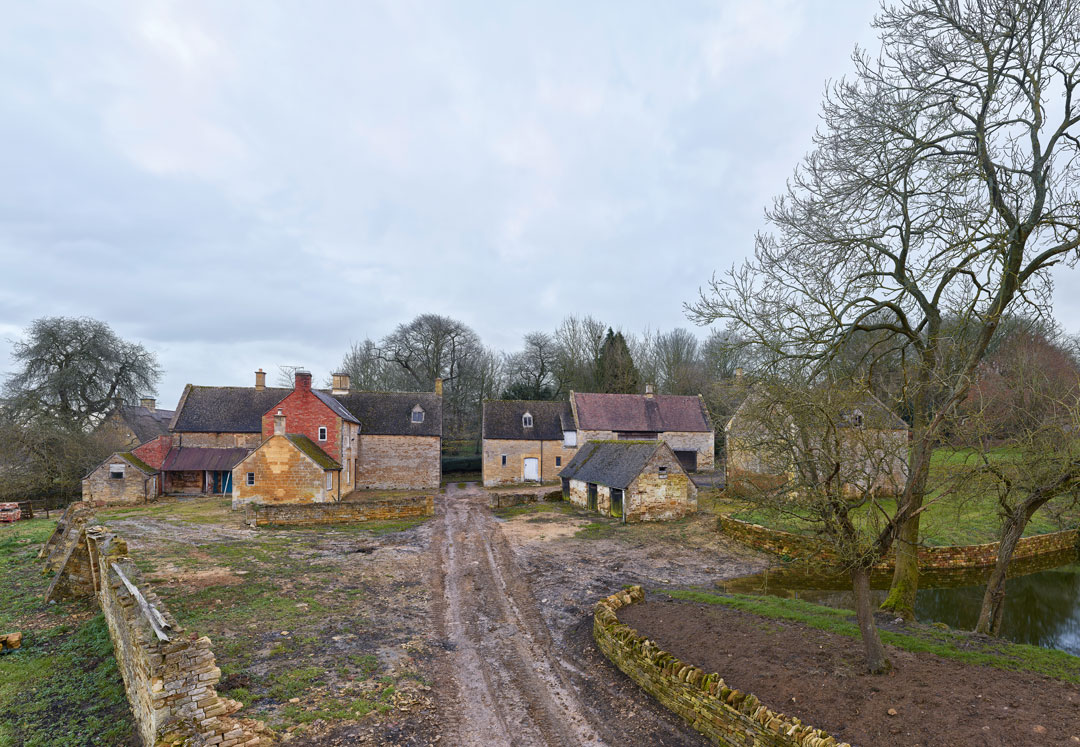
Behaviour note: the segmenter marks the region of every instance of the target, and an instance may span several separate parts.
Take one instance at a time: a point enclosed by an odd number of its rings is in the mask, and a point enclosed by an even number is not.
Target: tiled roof
[[[252,387],[216,387],[187,385],[171,428],[177,432],[252,433],[261,433],[263,415],[294,390],[286,388],[267,388],[259,391]]]
[[[677,395],[650,395],[587,393],[573,393],[578,427],[584,430],[634,431],[639,432],[711,432],[712,428],[706,409],[700,397]]]
[[[360,423],[360,435],[397,435],[442,436],[442,397],[431,392],[350,392],[343,395],[333,395]],[[424,410],[423,423],[412,423],[412,411],[417,404]]]
[[[483,414],[482,437],[496,439],[529,440],[562,440],[564,430],[574,430],[573,426],[566,428],[564,424],[573,423],[569,402],[513,400],[488,400],[483,403]],[[533,426],[528,428],[523,425],[523,418],[526,413],[532,414]]]
[[[658,449],[671,449],[668,445],[662,442],[650,441],[591,441],[582,446],[574,457],[560,473],[560,477],[598,484],[620,489],[625,489],[641,472]],[[677,461],[672,454],[672,462],[677,465]]]
[[[251,450],[244,448],[181,447],[171,449],[165,459],[162,466],[162,471],[223,471],[230,470],[249,454]]]
[[[174,415],[174,411],[158,409],[151,410],[142,406],[123,405],[118,413],[120,419],[134,434],[140,444],[169,433],[169,425]]]
[[[325,404],[338,416],[349,422],[357,423],[361,422],[349,412],[343,405],[327,392],[313,389],[312,392],[317,398]]]
[[[325,469],[330,470],[341,469],[341,465],[324,451],[307,436],[299,434],[286,434],[286,438],[305,454],[313,459],[317,464]]]

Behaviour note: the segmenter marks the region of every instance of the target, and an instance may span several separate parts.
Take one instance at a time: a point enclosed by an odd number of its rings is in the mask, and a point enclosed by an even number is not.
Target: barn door
[[[539,458],[524,458],[523,475],[524,480],[529,481],[539,481]]]

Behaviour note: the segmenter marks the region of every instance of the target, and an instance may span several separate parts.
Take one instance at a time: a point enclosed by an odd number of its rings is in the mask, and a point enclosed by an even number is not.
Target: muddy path
[[[431,543],[433,621],[443,649],[435,664],[438,680],[451,685],[442,692],[439,703],[441,731],[450,744],[500,745],[701,744],[699,736],[651,701],[613,667],[591,655],[591,612],[575,609],[574,623],[554,640],[542,611],[547,600],[538,598],[498,520],[488,510],[484,493],[473,486],[462,489],[451,486],[438,502]]]

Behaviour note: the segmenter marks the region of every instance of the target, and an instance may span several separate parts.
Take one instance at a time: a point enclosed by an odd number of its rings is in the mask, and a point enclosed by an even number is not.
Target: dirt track
[[[450,685],[439,696],[440,730],[451,745],[514,745],[621,744],[678,745],[703,743],[698,735],[658,706],[596,652],[591,640],[591,601],[623,580],[624,574],[609,572],[606,541],[591,542],[587,548],[542,537],[535,541],[512,533],[514,545],[487,507],[484,493],[473,487],[461,489],[451,487],[438,503],[431,544],[433,621],[444,650],[436,659],[437,680]],[[661,576],[670,572],[669,558],[655,558],[648,569]],[[703,568],[697,558],[701,580],[715,578],[716,568]]]

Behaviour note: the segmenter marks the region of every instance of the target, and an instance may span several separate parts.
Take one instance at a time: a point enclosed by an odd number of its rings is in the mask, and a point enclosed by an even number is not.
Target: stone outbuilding
[[[559,473],[577,453],[577,434],[570,404],[566,402],[516,400],[490,400],[483,403],[482,422],[482,484],[487,487],[529,482],[550,482],[558,479]]]
[[[147,397],[140,399],[139,405],[126,405],[119,401],[117,405],[101,424],[100,430],[113,434],[119,439],[118,445],[132,447],[145,443],[161,436],[169,435],[169,427],[175,411],[156,408],[156,399]]]
[[[682,464],[668,444],[662,441],[609,440],[587,442],[560,473],[564,498],[582,507],[629,522],[663,520],[679,518],[697,510],[697,489]]]
[[[82,481],[82,501],[105,505],[142,504],[156,499],[160,492],[158,469],[145,462],[132,452],[119,452],[114,454],[84,477]]]
[[[276,503],[322,503],[340,501],[342,493],[342,465],[330,456],[305,434],[287,433],[287,419],[280,407],[274,418],[274,433],[251,453],[241,460],[233,470],[232,479],[233,508],[249,503],[269,504]]]
[[[644,394],[571,393],[570,402],[579,444],[594,440],[658,440],[667,443],[688,472],[714,469],[715,429],[702,396],[666,395],[654,394],[650,385]]]

